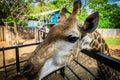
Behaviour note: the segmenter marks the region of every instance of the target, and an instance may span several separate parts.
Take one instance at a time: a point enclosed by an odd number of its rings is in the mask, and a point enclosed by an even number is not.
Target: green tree
[[[8,17],[10,13],[9,10],[6,5],[4,0],[0,1],[0,25],[4,25],[3,21],[2,20],[3,18],[7,18],[7,15]]]
[[[100,13],[100,17],[99,28],[119,28],[120,22],[119,23],[120,17],[119,18],[120,14],[120,8],[116,5],[118,4],[107,4],[108,0],[89,0],[89,5],[90,9],[94,9],[92,10],[97,11]]]
[[[120,7],[117,6],[117,4],[114,4],[110,5],[110,6],[112,10],[110,12],[112,13],[108,14],[111,16],[109,18],[111,23],[114,24],[115,28],[120,28]]]
[[[75,0],[55,0],[52,2],[55,6],[55,7],[60,9],[64,7],[71,8],[73,6],[71,6],[74,1]]]
[[[2,0],[0,3],[1,11],[0,9],[2,16],[0,16],[0,18],[3,22],[3,23],[7,22],[11,22],[12,20],[14,28],[14,29],[16,36],[16,38],[18,38],[17,25],[18,20],[24,16],[22,15],[24,15],[28,14],[30,9],[29,4],[28,2],[25,2],[25,0]]]
[[[30,10],[30,4],[29,3],[24,1],[25,0],[2,0],[0,3],[0,7],[1,9],[0,10],[1,14],[0,19],[4,21],[2,22],[9,20],[11,18],[16,25],[16,23],[21,17],[23,17],[23,15],[29,14]]]

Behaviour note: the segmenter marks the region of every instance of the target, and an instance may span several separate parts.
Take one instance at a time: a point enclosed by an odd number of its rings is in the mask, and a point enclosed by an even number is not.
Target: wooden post
[[[5,30],[4,32],[4,27],[2,27],[2,35],[3,33],[2,37],[3,39],[1,40],[5,41],[5,35],[4,34]]]
[[[35,28],[35,39],[37,43],[38,41],[38,30],[39,29]]]
[[[2,35],[2,27],[0,27],[0,41],[4,40],[1,38],[3,38]]]
[[[38,28],[38,41],[40,41],[40,30]]]

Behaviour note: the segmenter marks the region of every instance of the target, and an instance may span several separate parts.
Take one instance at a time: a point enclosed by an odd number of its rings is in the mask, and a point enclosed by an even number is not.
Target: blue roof
[[[58,20],[60,16],[60,13],[59,12],[55,12],[55,13],[51,15],[50,23],[53,24],[54,24],[58,23]]]

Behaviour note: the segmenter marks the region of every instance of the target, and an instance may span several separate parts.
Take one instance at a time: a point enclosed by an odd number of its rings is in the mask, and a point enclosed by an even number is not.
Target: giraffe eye
[[[78,39],[79,37],[74,36],[70,35],[68,36],[67,37],[67,41],[71,43],[75,43]]]

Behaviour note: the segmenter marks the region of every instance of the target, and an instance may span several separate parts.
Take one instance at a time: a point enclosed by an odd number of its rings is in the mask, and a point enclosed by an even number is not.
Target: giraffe
[[[46,38],[34,51],[31,55],[26,63],[24,64],[22,69],[20,73],[14,74],[7,78],[7,80],[36,80],[40,80],[44,78],[45,76],[54,71],[66,65],[67,59],[71,53],[72,50],[78,39],[80,35],[79,30],[78,32],[77,21],[77,15],[79,11],[79,9],[81,5],[81,0],[80,2],[79,0],[75,2],[73,7],[73,11],[70,16],[69,16],[65,22],[61,22],[53,26],[49,32]]]
[[[8,78],[7,80],[12,80],[16,78],[18,78],[15,80],[32,80],[30,79],[40,80],[44,78],[47,75],[55,70],[56,70],[66,65],[67,61],[68,61],[67,59],[71,54],[74,48],[77,44],[78,43],[80,50],[84,49],[91,50],[95,50],[99,51],[99,50],[103,51],[103,48],[99,47],[101,48],[96,49],[96,47],[92,47],[97,43],[93,43],[96,42],[91,38],[95,38],[94,34],[99,34],[94,30],[96,30],[98,23],[99,19],[99,15],[98,12],[96,12],[88,16],[84,22],[84,24],[79,24],[77,19],[77,15],[79,10],[80,5],[81,7],[81,2],[79,1],[75,1],[77,2],[74,2],[73,12],[71,14],[66,20],[60,22],[52,27],[46,38],[43,42],[43,43],[38,46],[32,54],[28,61],[24,65],[22,71],[21,69],[21,73],[19,73],[13,76]],[[104,41],[97,38],[98,40],[99,41],[104,42]],[[100,66],[102,65],[100,62]],[[105,47],[104,47],[105,49],[107,48]]]
[[[80,29],[86,28],[88,27],[81,27],[83,26],[90,25],[88,24],[94,25],[98,25],[99,17],[98,12],[93,13],[92,15],[88,16],[86,20],[85,20],[83,25],[81,24],[79,24],[79,31],[82,32],[81,40],[79,37],[80,40],[77,40],[80,42],[78,43],[80,50],[81,50],[85,49],[91,51],[98,51],[103,53],[109,56],[113,56],[110,54],[109,48],[107,44],[103,38],[102,37],[100,33],[96,30],[91,33],[92,32],[87,33],[83,30]],[[100,61],[97,61],[98,67],[98,76],[100,80],[109,80],[107,79],[112,80],[120,80],[120,73],[116,71],[108,66],[104,65],[105,64],[98,62]],[[87,21],[91,21],[89,23],[85,22]],[[96,16],[98,17],[95,17]]]
[[[78,29],[81,34],[82,34],[80,38],[79,36],[79,40],[78,40],[76,45],[73,51],[73,53],[77,53],[75,54],[73,54],[72,57],[75,56],[73,57],[77,57],[79,53],[79,51],[85,49],[91,51],[98,51],[103,53],[109,56],[112,56],[112,54],[110,54],[109,48],[107,44],[101,35],[96,29],[99,21],[99,13],[97,12],[92,13],[94,14],[89,15],[86,19],[83,24],[79,23],[78,25]],[[110,80],[120,80],[120,73],[109,67],[99,62],[97,62],[98,66],[98,75],[100,76],[98,76],[100,80],[107,80],[111,77],[109,76],[112,76]],[[86,29],[90,31],[87,31],[87,34],[85,30]],[[95,27],[92,28],[92,25],[93,26]],[[91,27],[92,29],[90,30],[89,30]],[[65,16],[65,13],[64,14]],[[72,61],[72,58],[71,59]]]
[[[96,30],[92,33],[91,33],[84,35],[81,41],[80,42],[80,46],[78,47],[82,50],[85,49],[91,51],[98,51],[103,53],[109,56],[113,56],[110,54],[109,48],[107,44],[103,38],[102,37],[100,33]],[[120,80],[120,73],[106,65],[103,65],[105,64],[98,62],[100,61],[97,61],[97,65],[98,69],[96,70],[98,70],[98,74],[97,75],[99,76],[97,76],[99,80]]]
[[[72,58],[69,58],[69,62],[71,62],[72,59],[78,56],[79,53],[80,55],[79,51],[85,49],[91,51],[98,51],[103,53],[109,56],[111,56],[108,45],[107,44],[103,38],[102,37],[100,33],[96,30],[99,20],[99,16],[98,12],[96,12],[88,16],[84,22],[84,24],[80,24],[79,22],[78,27],[78,29],[81,34],[81,37],[80,35],[78,42],[77,40],[77,44],[76,44],[72,53],[77,53],[70,56]],[[109,80],[107,79],[114,80],[120,80],[120,73],[119,73],[113,69],[105,65],[104,64],[97,61],[98,67],[98,78],[101,80]],[[61,10],[61,14],[60,18],[62,19],[61,22],[64,21],[66,20],[64,19],[68,19],[64,17],[66,16],[64,11],[63,14]],[[88,29],[93,28],[90,30]],[[87,31],[88,30],[90,31]]]

